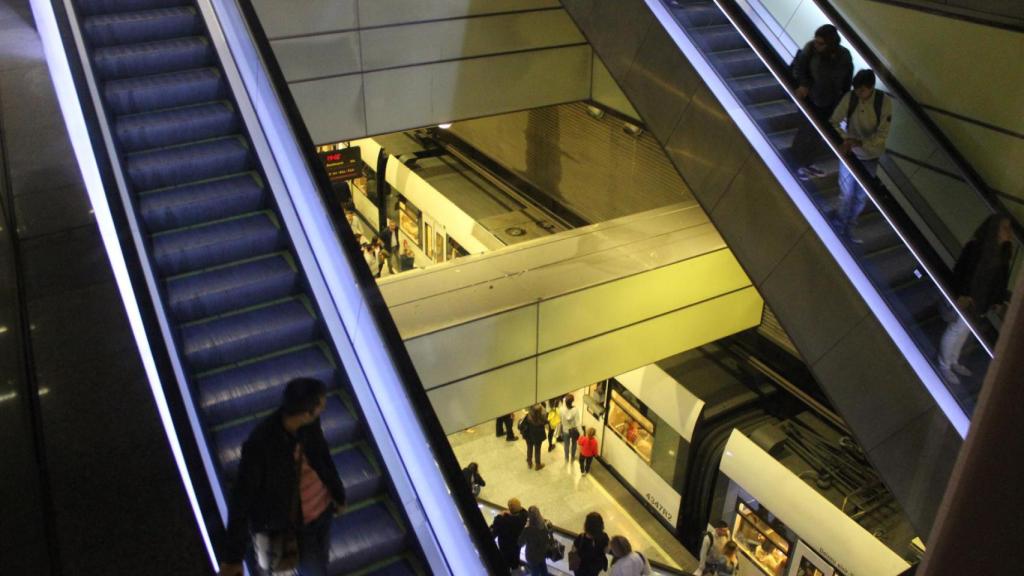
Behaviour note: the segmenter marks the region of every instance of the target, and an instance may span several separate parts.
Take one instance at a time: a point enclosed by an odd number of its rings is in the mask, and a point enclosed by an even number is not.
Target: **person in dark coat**
[[[467,483],[470,487],[475,497],[478,496],[482,487],[487,484],[479,473],[479,465],[475,462],[471,462],[462,472]]]
[[[537,404],[532,406],[524,420],[522,433],[527,444],[527,459],[528,467],[540,471],[545,466],[541,462],[541,446],[547,435],[547,429],[548,423],[546,415],[541,405]]]
[[[491,527],[491,533],[497,540],[499,551],[509,571],[517,569],[520,564],[520,550],[519,537],[527,523],[528,515],[527,511],[523,509],[518,499],[513,498],[508,501],[508,510],[503,512],[494,518]]]
[[[798,55],[794,64],[793,72],[796,85],[796,97],[807,102],[816,117],[827,123],[839,100],[850,90],[853,74],[853,63],[850,51],[841,45],[841,39],[836,28],[830,24],[824,24],[817,29],[812,40],[805,45]],[[823,177],[826,173],[813,164],[817,156],[823,152],[820,136],[809,122],[802,122],[794,139],[791,153],[801,179]]]
[[[973,318],[981,318],[993,308],[1004,306],[1011,296],[1007,290],[1012,254],[1012,224],[1007,216],[992,215],[979,226],[972,238],[964,247],[954,267],[952,288],[959,308],[965,314]],[[958,314],[948,326],[941,340],[939,361],[940,373],[946,381],[955,384],[959,383],[959,376],[971,376],[970,370],[959,363],[961,352],[970,334],[970,327]]]
[[[608,568],[607,554],[609,545],[609,538],[604,529],[603,517],[598,512],[591,512],[586,516],[582,533],[575,537],[572,549],[580,558],[579,567],[572,573],[576,576],[596,576],[602,571]]]
[[[328,558],[328,540],[331,518],[345,506],[345,490],[332,460],[319,418],[326,401],[326,388],[323,382],[308,378],[297,378],[286,385],[281,408],[269,416],[255,428],[243,445],[240,464],[230,499],[226,540],[221,552],[221,574],[233,576],[242,574],[242,561],[253,538],[259,543],[262,535],[290,533],[297,537],[299,570],[303,574],[326,574]],[[273,569],[278,559],[262,553],[257,548],[257,560],[263,570]]]

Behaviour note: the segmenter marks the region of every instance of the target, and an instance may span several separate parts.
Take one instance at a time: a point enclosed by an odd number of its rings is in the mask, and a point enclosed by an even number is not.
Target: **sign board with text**
[[[329,179],[332,183],[348,181],[361,175],[363,163],[360,154],[360,147],[349,147],[338,150],[323,152],[318,153],[327,173]]]

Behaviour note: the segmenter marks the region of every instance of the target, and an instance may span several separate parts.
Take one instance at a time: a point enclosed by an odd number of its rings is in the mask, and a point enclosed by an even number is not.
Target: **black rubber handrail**
[[[907,213],[889,193],[875,184],[875,180],[856,159],[846,158],[846,164],[863,187],[867,195],[905,243],[908,249],[951,306],[958,309],[960,315],[971,328],[976,337],[990,350],[994,350],[994,343],[971,316],[960,309],[950,285],[952,280],[952,271]],[[827,123],[827,119],[818,118],[806,102],[794,96],[795,86],[789,79],[789,66],[735,0],[714,0],[730,21],[743,35],[750,46],[776,78],[784,80],[782,84],[789,97],[832,148],[837,158],[843,161],[837,151],[839,144],[832,128]],[[888,301],[885,289],[879,292]]]
[[[1016,239],[1019,244],[1024,244],[1024,229],[1021,224],[1006,207],[998,196],[927,113],[924,109],[868,45],[863,38],[832,4],[829,0],[812,0],[830,21],[865,60],[891,93],[912,113],[914,117],[940,146],[942,150],[957,167],[963,180],[980,195],[992,212],[1008,217],[1013,224]]]
[[[387,354],[393,362],[405,392],[412,403],[425,432],[428,443],[435,448],[434,454],[452,497],[480,553],[484,563],[492,573],[500,573],[504,564],[455,456],[407,351],[385,301],[368,267],[357,265],[353,267],[357,286],[365,297],[368,312],[383,338]],[[360,249],[346,222],[338,211],[329,209],[333,202],[330,192],[331,185],[311,137],[251,0],[236,0],[245,23],[262,60],[270,85],[281,103],[307,168],[317,184],[316,191],[327,214],[336,237],[343,251],[355,262],[361,261]]]

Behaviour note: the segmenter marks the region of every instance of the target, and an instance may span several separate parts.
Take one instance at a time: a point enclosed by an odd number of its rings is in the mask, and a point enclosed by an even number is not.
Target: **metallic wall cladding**
[[[409,0],[310,0],[301,3],[255,0],[254,5],[314,141],[333,142],[452,121],[586,99],[591,93],[592,54],[579,31],[558,4],[550,0],[519,0],[422,2]]]
[[[668,33],[644,0],[623,0],[613,3],[594,0],[563,0],[564,6],[668,153],[670,159],[764,297],[837,409],[842,413],[920,534],[928,534],[960,442],[948,421],[934,417],[934,403],[882,326],[868,311],[864,301],[768,169],[691,64],[681,59]],[[637,36],[623,40],[623,26]]]
[[[656,138],[646,132],[635,138],[623,131],[624,121],[608,115],[601,119],[590,117],[585,104],[576,103],[457,123],[452,126],[452,132],[532,185],[550,195],[589,222],[601,222],[631,214],[692,199],[687,187],[666,157]]]

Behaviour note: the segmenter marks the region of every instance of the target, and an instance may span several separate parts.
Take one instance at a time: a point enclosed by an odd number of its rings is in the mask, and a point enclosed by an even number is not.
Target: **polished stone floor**
[[[545,517],[557,526],[571,532],[581,532],[585,515],[595,510],[602,514],[608,535],[623,535],[639,550],[653,560],[691,572],[698,564],[691,554],[595,459],[590,475],[582,476],[576,463],[567,465],[560,444],[548,453],[546,442],[542,450],[542,461],[546,466],[539,471],[531,470],[526,465],[526,447],[524,441],[509,442],[495,436],[494,421],[452,435],[448,438],[462,467],[477,461],[486,484],[479,495],[481,499],[504,505],[512,497],[519,498],[524,506],[536,505]]]
[[[0,232],[0,523],[0,575],[208,574],[212,572],[149,388],[63,122],[27,0],[0,0],[0,157],[5,215]]]

